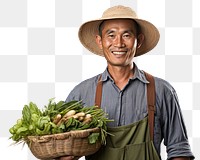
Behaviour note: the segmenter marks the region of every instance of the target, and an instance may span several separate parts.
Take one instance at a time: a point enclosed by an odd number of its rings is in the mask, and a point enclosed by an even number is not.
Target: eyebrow
[[[114,30],[110,29],[109,29],[104,33],[109,34],[115,32]]]
[[[98,29],[99,35],[102,36],[102,31],[104,27],[104,22],[107,20],[104,20],[99,24]],[[139,24],[135,21],[133,19],[133,23],[134,23],[136,28],[136,32],[135,35],[137,35],[142,32],[139,31],[141,30]],[[134,31],[131,32],[134,33]]]
[[[134,34],[134,31],[131,29],[123,31],[123,35],[125,33],[130,33]],[[109,34],[115,32],[113,29],[109,29],[104,33]]]

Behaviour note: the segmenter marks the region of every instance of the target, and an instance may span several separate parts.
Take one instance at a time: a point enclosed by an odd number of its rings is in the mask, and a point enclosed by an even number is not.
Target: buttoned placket
[[[118,121],[117,126],[121,126],[125,124],[125,110],[123,109],[126,109],[121,107],[123,107],[125,102],[123,102],[123,98],[125,90],[125,89],[128,84],[121,90],[114,84],[116,83],[113,83],[113,85],[115,89],[118,93],[118,103],[117,114],[116,112],[118,119]]]

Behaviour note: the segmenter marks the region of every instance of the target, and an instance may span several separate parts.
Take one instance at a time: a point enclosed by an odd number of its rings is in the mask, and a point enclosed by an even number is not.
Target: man
[[[157,29],[154,25],[147,21],[139,19],[136,14],[131,8],[123,6],[116,6],[108,9],[104,12],[102,18],[84,23],[79,30],[79,37],[82,44],[90,51],[100,56],[104,56],[107,62],[107,68],[103,73],[82,82],[73,89],[69,95],[66,101],[77,100],[82,100],[86,106],[97,104],[108,113],[110,119],[114,119],[114,122],[108,123],[109,131],[116,136],[108,136],[107,141],[107,145],[93,155],[86,157],[89,160],[160,160],[160,145],[163,139],[167,149],[168,159],[173,160],[185,160],[194,159],[189,143],[185,126],[175,90],[169,83],[161,79],[150,75],[138,69],[136,65],[133,61],[134,57],[139,56],[146,53],[155,47],[159,39],[159,33]],[[65,160],[78,159],[77,157],[69,156],[59,158]],[[153,86],[150,90],[147,86]],[[98,85],[102,90],[99,92]],[[154,102],[149,106],[149,102]],[[95,101],[100,98],[98,102]]]

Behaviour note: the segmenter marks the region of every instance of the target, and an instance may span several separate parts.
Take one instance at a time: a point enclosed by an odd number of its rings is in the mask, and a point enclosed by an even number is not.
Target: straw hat
[[[95,39],[97,37],[95,36],[99,34],[99,25],[100,25],[102,21],[106,20],[115,19],[132,19],[136,21],[140,27],[140,31],[144,34],[144,41],[141,47],[137,49],[135,56],[139,56],[146,53],[151,50],[157,45],[160,35],[158,29],[151,23],[145,20],[139,19],[138,20],[136,13],[129,7],[127,7],[120,5],[109,8],[105,11],[104,12],[101,18],[94,20],[93,20],[86,22],[80,26],[78,35],[79,35],[80,42],[82,43],[84,47],[95,54],[102,56],[104,56],[103,52],[102,51],[98,46]]]

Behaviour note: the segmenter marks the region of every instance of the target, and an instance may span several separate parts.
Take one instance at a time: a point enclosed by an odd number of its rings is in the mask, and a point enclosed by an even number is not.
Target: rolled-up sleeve
[[[168,159],[169,159],[173,157],[182,157],[180,156],[190,157],[193,159],[194,157],[191,151],[190,145],[189,145],[187,133],[186,128],[182,114],[178,100],[177,94],[176,93],[174,89],[169,93],[171,94],[167,94],[163,103],[163,127],[164,145],[166,145],[166,146],[168,157]]]

